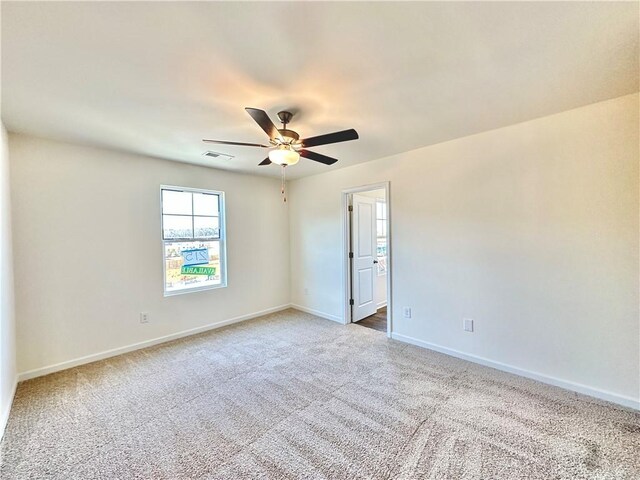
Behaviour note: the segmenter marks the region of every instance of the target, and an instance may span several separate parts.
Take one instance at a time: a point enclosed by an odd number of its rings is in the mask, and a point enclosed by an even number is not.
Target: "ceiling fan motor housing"
[[[284,140],[285,145],[286,144],[290,144],[299,140],[299,134],[296,132],[292,130],[286,129],[280,129],[277,131],[279,131]]]

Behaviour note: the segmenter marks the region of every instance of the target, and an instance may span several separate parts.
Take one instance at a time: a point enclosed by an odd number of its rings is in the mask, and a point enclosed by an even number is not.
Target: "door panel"
[[[352,200],[353,204],[352,227],[352,244],[353,248],[352,271],[352,293],[354,301],[352,312],[352,321],[356,322],[377,312],[377,308],[375,300],[376,280],[375,270],[376,250],[376,231],[375,198],[354,194]]]
[[[358,271],[359,278],[358,279],[358,285],[359,293],[358,298],[359,302],[358,306],[363,306],[374,300],[373,293],[371,288],[372,282],[373,273],[373,269],[365,269]]]
[[[361,235],[358,235],[358,239],[356,251],[358,258],[369,257],[373,256],[373,240],[370,235],[367,234],[369,226],[372,222],[375,227],[375,219],[374,219],[371,205],[364,203],[358,203],[354,205],[354,211],[357,207],[357,216],[358,220],[356,224]]]

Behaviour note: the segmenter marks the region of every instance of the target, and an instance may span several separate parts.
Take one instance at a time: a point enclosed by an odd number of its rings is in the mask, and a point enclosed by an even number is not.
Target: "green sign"
[[[200,266],[181,266],[181,274],[188,275],[201,275],[214,276],[216,272],[216,267]]]

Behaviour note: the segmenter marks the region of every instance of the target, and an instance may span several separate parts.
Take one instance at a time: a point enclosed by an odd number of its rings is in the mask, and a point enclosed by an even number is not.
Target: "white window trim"
[[[161,247],[163,269],[162,282],[163,296],[167,297],[186,294],[218,289],[227,287],[228,280],[227,269],[226,240],[226,215],[225,192],[209,189],[202,189],[169,185],[160,185],[160,236],[162,248]],[[220,238],[213,241],[219,241],[220,247],[221,281],[220,285],[212,285],[188,288],[177,291],[169,292],[166,291],[166,270],[165,247],[165,242],[170,241],[164,239],[163,223],[162,194],[162,190],[176,190],[195,193],[202,193],[215,194],[219,196],[219,220]],[[187,241],[185,240],[177,240],[172,243]]]

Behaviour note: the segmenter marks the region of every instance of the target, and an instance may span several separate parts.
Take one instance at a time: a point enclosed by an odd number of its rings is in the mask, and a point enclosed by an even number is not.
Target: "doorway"
[[[345,322],[385,332],[390,337],[392,329],[391,308],[391,261],[389,182],[343,190],[344,223],[344,240],[343,249],[345,260]]]

